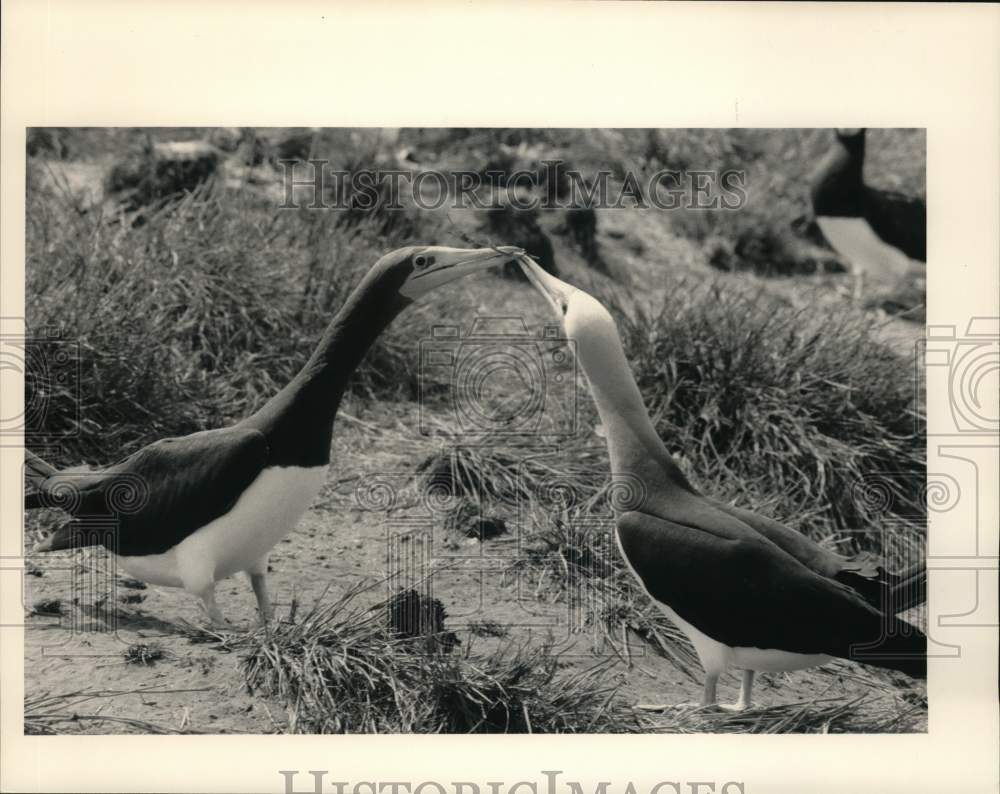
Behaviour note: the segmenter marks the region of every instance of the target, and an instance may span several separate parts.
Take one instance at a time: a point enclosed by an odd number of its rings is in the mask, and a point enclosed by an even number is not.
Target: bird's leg
[[[865,270],[861,267],[855,266],[853,274],[853,298],[855,302],[859,302],[864,298],[865,284]]]
[[[702,707],[709,707],[715,705],[717,701],[717,696],[716,691],[718,678],[718,674],[707,673],[705,681],[702,699],[700,705]]]
[[[273,611],[269,597],[266,582],[266,574],[262,573],[250,573],[249,576],[252,588],[257,600],[260,617],[262,623],[266,623],[273,618]]]
[[[673,708],[682,709],[693,709],[710,707],[716,704],[717,699],[716,694],[717,682],[719,677],[719,673],[707,673],[706,675],[702,699],[699,703],[691,702],[686,702],[677,704],[672,706],[668,705],[659,705],[639,704],[635,708],[645,711],[660,712]]]
[[[752,688],[755,674],[753,670],[743,670],[741,690],[739,700],[735,704],[719,706],[721,708],[728,711],[743,711],[751,708],[752,698]]]
[[[251,586],[256,597],[261,623],[265,625],[273,618],[273,611],[266,584],[267,558],[266,556],[247,571]]]
[[[213,582],[201,589],[196,593],[202,601],[206,609],[211,624],[216,627],[229,628],[229,625],[218,606],[215,597],[215,583]]]

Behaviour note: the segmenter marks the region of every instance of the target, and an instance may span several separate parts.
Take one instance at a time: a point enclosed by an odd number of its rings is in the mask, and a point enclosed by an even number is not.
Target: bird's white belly
[[[836,251],[846,258],[854,269],[866,272],[875,277],[890,278],[898,278],[906,273],[910,265],[910,260],[905,254],[884,242],[878,237],[864,218],[820,217],[815,219],[822,233]]]
[[[185,588],[194,590],[260,563],[265,556],[296,524],[317,495],[326,478],[327,466],[312,467],[273,467],[265,469],[250,485],[229,512],[197,530],[173,548],[162,554],[117,557],[120,566],[133,577],[153,584]]]
[[[621,556],[642,589],[676,626],[682,630],[692,643],[706,672],[710,674],[721,674],[731,667],[764,672],[776,672],[797,670],[821,665],[831,661],[832,657],[821,654],[804,654],[776,649],[765,649],[752,647],[730,646],[713,639],[683,619],[670,607],[651,595],[630,563],[621,546],[621,542],[616,531],[615,536]]]

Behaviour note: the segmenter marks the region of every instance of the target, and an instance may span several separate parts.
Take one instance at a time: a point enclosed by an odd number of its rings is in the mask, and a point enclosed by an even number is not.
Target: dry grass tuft
[[[602,447],[586,444],[582,438],[576,437],[564,440],[559,450],[539,448],[538,443],[512,437],[485,437],[472,444],[447,445],[418,464],[417,472],[424,480],[425,488],[439,489],[454,498],[463,497],[474,502],[492,501],[512,508],[538,501],[545,504],[575,504],[598,498],[607,477],[607,454]]]
[[[137,643],[129,646],[122,654],[126,663],[147,666],[152,666],[155,662],[164,658],[166,654],[163,648],[156,643]]]
[[[91,724],[111,724],[124,726],[145,734],[165,735],[170,734],[198,734],[204,732],[188,729],[175,729],[135,718],[107,715],[99,713],[81,713],[80,706],[91,701],[128,695],[167,694],[211,691],[207,689],[170,689],[143,688],[131,690],[81,690],[53,695],[47,692],[25,697],[23,726],[25,735],[54,735],[67,732],[59,727],[70,723],[79,726]]]
[[[384,606],[364,607],[357,600],[365,588],[359,586],[331,603],[317,605],[298,623],[282,623],[270,630],[249,634],[243,646],[247,687],[277,697],[288,706],[290,732],[301,733],[413,732],[426,733],[620,732],[639,729],[639,720],[615,698],[616,686],[607,683],[603,666],[581,673],[565,674],[560,671],[558,657],[550,646],[510,649],[481,658],[468,653],[461,657],[439,652],[417,652],[411,639],[402,638],[387,624]]]
[[[57,598],[48,598],[35,601],[32,605],[32,613],[37,615],[56,616],[63,615],[64,605],[61,599]]]

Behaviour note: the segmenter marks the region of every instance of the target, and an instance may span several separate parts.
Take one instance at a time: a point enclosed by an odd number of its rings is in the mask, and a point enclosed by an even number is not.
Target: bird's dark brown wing
[[[849,588],[817,574],[764,539],[734,537],[733,533],[708,531],[641,513],[623,513],[618,522],[618,537],[627,560],[652,597],[672,608],[679,616],[710,637],[728,646],[783,650],[805,654],[826,654],[895,669],[916,677],[926,676],[926,640],[921,632],[903,621],[874,609]]]
[[[688,526],[727,535],[735,539],[763,538],[816,573],[850,587],[876,609],[898,613],[919,603],[920,589],[913,586],[895,595],[894,588],[901,578],[876,565],[855,563],[821,546],[800,532],[769,517],[706,497],[692,488],[674,461],[664,452],[650,457],[651,467],[643,473],[647,496],[644,506],[634,505],[634,509]]]
[[[887,243],[897,248],[907,255],[911,260],[926,262],[926,203],[917,197],[908,196],[892,191],[876,189],[866,186],[863,197],[864,216],[878,236]]]
[[[48,478],[40,488],[41,505],[61,508],[75,518],[37,548],[43,552],[101,543],[122,555],[145,555],[165,552],[198,529],[227,512],[265,467],[268,447],[264,434],[252,429],[228,428],[157,441],[103,471],[60,473]]]

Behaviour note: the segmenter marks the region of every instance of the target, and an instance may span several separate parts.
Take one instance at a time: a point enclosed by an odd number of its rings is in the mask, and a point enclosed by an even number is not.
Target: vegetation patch
[[[290,733],[507,733],[618,732],[639,731],[641,724],[631,709],[616,697],[617,684],[610,683],[601,666],[582,673],[563,673],[553,647],[510,648],[484,657],[433,652],[415,653],[405,647],[411,640],[401,637],[387,624],[384,606],[364,607],[357,602],[361,589],[354,589],[335,601],[317,605],[297,623],[281,623],[268,632],[257,632],[246,640],[244,666],[248,688],[279,698],[288,708]]]
[[[144,643],[131,644],[122,654],[127,664],[150,666],[165,657],[165,652],[163,648],[155,643],[144,644]]]

